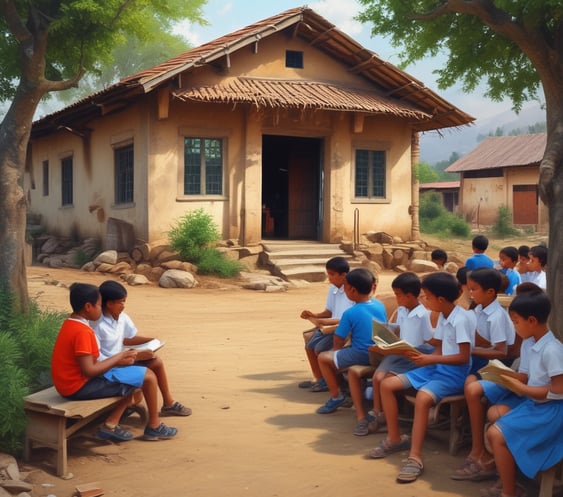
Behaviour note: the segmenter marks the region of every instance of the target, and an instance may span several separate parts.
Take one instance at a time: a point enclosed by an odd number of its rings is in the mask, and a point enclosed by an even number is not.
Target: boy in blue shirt
[[[344,286],[347,297],[356,304],[344,312],[337,328],[334,333],[332,349],[319,355],[319,364],[323,377],[327,384],[331,398],[315,412],[322,414],[327,414],[336,411],[345,401],[345,397],[340,390],[337,376],[338,372],[356,364],[369,365],[369,355],[368,348],[373,345],[373,320],[384,322],[387,320],[385,308],[383,303],[371,297],[377,285],[374,275],[366,269],[360,268],[354,270],[347,274]],[[349,348],[344,346],[349,336],[351,341]]]
[[[521,283],[521,278],[520,274],[515,267],[518,261],[518,249],[512,246],[508,246],[500,250],[499,255],[500,272],[506,276],[508,280],[508,285],[505,291],[505,295],[513,295],[516,287]]]
[[[473,270],[482,267],[494,268],[494,261],[489,257],[485,253],[488,247],[489,242],[487,238],[483,235],[476,235],[472,241],[472,245],[473,255],[469,257],[466,261],[465,266],[469,270]]]

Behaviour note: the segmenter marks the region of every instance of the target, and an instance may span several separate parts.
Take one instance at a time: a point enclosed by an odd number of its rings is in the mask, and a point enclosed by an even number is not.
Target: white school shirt
[[[474,312],[466,310],[457,304],[447,318],[440,314],[435,332],[434,337],[442,341],[442,355],[454,355],[459,353],[459,343],[469,343],[471,351],[475,344],[475,339],[476,317]]]
[[[503,308],[496,298],[495,300],[485,307],[480,304],[476,306],[474,310],[477,320],[476,329],[478,334],[493,345],[499,343],[505,342],[509,346],[514,344],[515,338],[515,329],[507,311]]]
[[[133,338],[137,333],[137,329],[130,317],[124,311],[118,316],[118,320],[113,319],[113,317],[104,315],[97,321],[91,323],[99,343],[100,353],[99,361],[115,355],[123,350],[123,340],[126,338]]]
[[[535,272],[535,271],[525,273],[521,275],[522,283],[524,281],[533,283],[544,290],[546,290],[547,287],[546,274],[544,270]]]
[[[343,284],[340,288],[332,284],[331,284],[328,291],[327,296],[326,302],[325,309],[330,310],[332,314],[330,318],[335,318],[340,319],[344,311],[348,309],[354,305],[353,301],[349,300],[345,293]]]
[[[400,330],[400,338],[406,341],[413,346],[417,347],[430,340],[434,335],[434,331],[431,325],[430,318],[430,311],[420,304],[409,312],[407,308],[403,306],[397,307],[397,313],[396,322],[399,326]]]
[[[528,375],[528,380],[527,384],[531,386],[543,386],[548,385],[551,381],[551,377],[563,374],[563,343],[560,342],[551,331],[549,331],[537,342],[532,338],[527,339],[522,342],[521,355],[521,364],[519,371]]]

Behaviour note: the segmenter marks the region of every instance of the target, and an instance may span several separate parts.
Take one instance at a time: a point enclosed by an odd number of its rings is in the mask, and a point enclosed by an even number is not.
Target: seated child
[[[325,308],[322,312],[314,313],[309,310],[302,310],[300,317],[312,322],[317,328],[310,339],[306,342],[305,350],[315,381],[304,381],[297,385],[301,388],[306,388],[313,392],[327,392],[328,388],[325,381],[322,377],[318,362],[318,356],[321,352],[331,350],[333,343],[333,332],[344,311],[351,307],[354,303],[348,299],[344,290],[344,284],[346,276],[349,271],[349,263],[344,257],[333,257],[326,262],[325,268],[330,285],[327,296]]]
[[[369,355],[368,348],[373,345],[373,319],[382,322],[387,322],[386,311],[383,303],[371,297],[376,288],[377,282],[373,274],[365,268],[358,268],[348,273],[344,284],[346,295],[356,304],[345,311],[334,334],[333,347],[330,351],[322,352],[319,356],[319,364],[322,374],[328,386],[331,397],[324,405],[317,409],[318,414],[327,414],[336,411],[346,400],[339,387],[337,373],[354,365],[369,365]],[[344,347],[348,337],[351,342],[349,347]]]
[[[508,280],[508,285],[504,293],[507,295],[513,295],[517,286],[521,283],[521,278],[520,274],[516,269],[516,265],[518,261],[518,250],[511,245],[500,250],[499,255],[500,272],[506,276]]]
[[[102,315],[93,325],[94,331],[99,342],[101,359],[108,358],[120,353],[127,345],[138,345],[148,342],[154,338],[137,335],[138,331],[132,320],[124,311],[127,294],[126,288],[117,281],[107,280],[100,285],[99,289],[102,301]],[[168,380],[163,360],[157,356],[139,363],[154,372],[158,381],[158,386],[163,398],[163,405],[160,411],[160,416],[188,416],[192,413],[191,409],[174,400],[169,387]]]
[[[516,268],[521,276],[522,282],[526,282],[522,275],[528,272],[529,253],[530,247],[526,245],[522,245],[518,247],[518,262]]]
[[[428,309],[441,312],[432,342],[437,346],[433,354],[412,353],[408,355],[418,367],[406,373],[385,378],[381,384],[381,397],[389,434],[378,446],[369,452],[369,457],[379,459],[396,452],[410,448],[409,455],[397,478],[398,483],[407,483],[415,481],[423,472],[422,447],[428,423],[430,408],[445,397],[462,393],[465,379],[469,371],[476,324],[475,314],[455,304],[460,294],[459,284],[454,276],[445,272],[438,272],[427,275],[421,282]],[[407,434],[401,435],[400,431],[398,405],[396,394],[412,387],[417,390],[411,442]]]
[[[469,270],[473,270],[482,267],[494,268],[494,261],[489,257],[485,253],[489,243],[488,239],[483,235],[476,235],[472,241],[472,245],[473,255],[469,257],[466,261],[465,266]]]
[[[51,364],[51,372],[54,385],[59,394],[71,400],[84,400],[120,396],[125,397],[111,413],[96,434],[101,438],[116,441],[126,441],[133,438],[133,434],[119,426],[119,420],[131,401],[135,388],[141,388],[149,409],[149,419],[144,431],[144,440],[170,439],[177,434],[177,429],[167,426],[160,422],[157,406],[157,379],[155,374],[144,366],[133,365],[137,352],[130,350],[122,350],[117,354],[103,360],[99,360],[99,349],[95,334],[89,325],[89,321],[95,321],[101,317],[101,297],[97,286],[75,282],[70,288],[70,301],[73,313],[63,323],[54,345]],[[113,375],[118,370],[119,380]]]
[[[465,382],[464,391],[468,406],[472,436],[472,445],[471,450],[462,467],[454,472],[450,478],[457,480],[480,480],[495,477],[494,463],[491,455],[486,452],[483,439],[484,421],[484,407],[481,401],[483,392],[477,371],[483,367],[492,359],[507,360],[509,349],[515,342],[515,330],[508,314],[497,300],[497,292],[501,282],[501,275],[496,269],[481,268],[468,273],[468,288],[477,306],[474,310],[477,318],[475,341],[475,346],[472,351],[472,364],[470,372]]]
[[[433,336],[433,330],[430,319],[430,312],[418,300],[421,289],[421,281],[415,273],[405,272],[397,276],[392,283],[392,288],[398,305],[396,321],[399,337],[412,345],[423,353],[431,353],[435,348],[427,343]],[[353,434],[357,436],[363,436],[376,432],[378,428],[386,424],[380,396],[380,383],[387,376],[406,372],[416,367],[412,361],[400,353],[385,355],[372,377],[373,399],[373,411],[366,415],[363,403],[362,380],[357,371],[352,368],[348,371],[348,379],[350,390],[356,413],[357,421]],[[383,349],[376,349],[379,353],[384,354]]]
[[[431,261],[435,263],[438,267],[439,269],[443,269],[443,268],[447,261],[447,253],[442,249],[434,249],[431,253]]]
[[[540,245],[530,247],[529,255],[528,272],[521,275],[522,279],[522,282],[528,282],[533,283],[545,290],[547,286],[545,267],[547,265],[548,251],[547,247]]]
[[[496,405],[490,408],[489,417],[497,420],[487,431],[486,436],[492,450],[500,480],[500,489],[497,483],[492,488],[482,490],[482,495],[491,496],[511,497],[519,494],[516,481],[516,466],[527,478],[533,478],[541,471],[551,468],[563,458],[563,345],[548,327],[547,322],[551,308],[548,296],[538,288],[520,292],[509,305],[509,313],[517,333],[523,338],[521,360],[524,364],[520,378],[503,375],[507,387],[517,394],[516,399],[520,401],[515,405]],[[530,341],[529,347],[524,345]]]

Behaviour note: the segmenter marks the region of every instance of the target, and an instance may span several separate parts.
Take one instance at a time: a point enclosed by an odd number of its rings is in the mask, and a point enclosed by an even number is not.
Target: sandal
[[[410,448],[410,437],[405,434],[401,436],[401,442],[394,444],[390,443],[387,438],[383,439],[378,446],[368,452],[368,458],[378,459],[386,457],[388,455],[405,450]]]
[[[490,469],[486,469],[480,462],[468,457],[465,461],[462,467],[454,471],[454,472],[450,477],[455,480],[480,481],[494,479],[497,473],[495,468]]]
[[[302,389],[308,389],[312,388],[315,383],[315,382],[308,380],[307,381],[303,381],[298,384],[298,387]]]
[[[128,441],[134,437],[132,433],[124,429],[118,425],[115,425],[115,427],[111,428],[104,424],[96,432],[96,436],[101,439],[115,441],[115,442]]]
[[[423,468],[423,463],[412,457],[408,457],[405,465],[401,469],[396,479],[397,483],[410,483],[416,481],[418,477],[422,475],[424,467]]]
[[[328,387],[324,379],[322,377],[321,379],[313,384],[310,389],[311,392],[319,393],[320,392],[325,392],[329,391]]]

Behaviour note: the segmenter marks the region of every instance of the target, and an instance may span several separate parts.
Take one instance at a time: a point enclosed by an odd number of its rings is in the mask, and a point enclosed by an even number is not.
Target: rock
[[[393,238],[390,234],[383,232],[378,232],[370,231],[364,234],[364,235],[370,242],[375,243],[392,244],[394,243]]]
[[[125,276],[125,280],[129,285],[133,286],[149,284],[150,283],[149,279],[145,276],[141,274],[137,274],[131,273],[133,274],[128,274]]]
[[[438,266],[434,262],[418,259],[414,259],[409,262],[408,269],[413,272],[417,273],[421,273],[434,272],[438,270]]]
[[[111,267],[108,272],[114,274],[127,273],[131,273],[132,271],[131,265],[127,262],[125,261],[121,261],[111,266]]]
[[[115,264],[105,263],[99,263],[98,265],[97,263],[96,270],[98,272],[107,273],[111,272]]]
[[[159,280],[159,286],[166,288],[192,288],[198,284],[195,278],[191,273],[174,269],[166,270],[162,275]]]
[[[447,272],[456,275],[458,270],[459,270],[459,265],[454,262],[448,262],[444,265],[443,269]]]
[[[40,251],[41,253],[50,254],[56,253],[58,249],[59,245],[59,240],[55,237],[49,237],[43,244],[41,247]]]
[[[82,266],[81,270],[88,272],[95,272],[96,270],[96,265],[93,261],[89,261],[91,262],[88,262]]]
[[[94,260],[94,262],[99,264],[103,263],[110,264],[116,264],[118,259],[118,255],[116,250],[106,250],[97,256]]]

